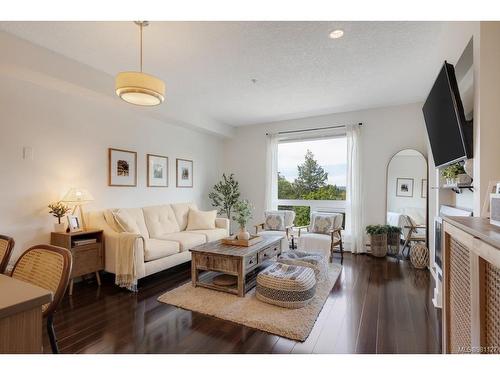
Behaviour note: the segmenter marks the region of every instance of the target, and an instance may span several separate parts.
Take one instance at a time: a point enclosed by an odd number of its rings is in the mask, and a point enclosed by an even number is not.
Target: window
[[[296,213],[296,225],[308,225],[311,210],[337,211],[345,211],[347,164],[347,141],[345,136],[338,136],[329,138],[296,140],[290,141],[281,141],[278,145],[278,168],[277,184],[278,204],[280,209],[293,209]]]

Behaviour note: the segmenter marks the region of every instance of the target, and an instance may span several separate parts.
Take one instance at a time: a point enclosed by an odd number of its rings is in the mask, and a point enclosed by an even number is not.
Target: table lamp
[[[86,230],[86,226],[84,214],[82,206],[87,203],[94,200],[94,198],[88,190],[80,188],[71,188],[66,194],[61,201],[69,204],[74,205],[73,214],[75,213],[77,208],[79,209],[83,229]]]

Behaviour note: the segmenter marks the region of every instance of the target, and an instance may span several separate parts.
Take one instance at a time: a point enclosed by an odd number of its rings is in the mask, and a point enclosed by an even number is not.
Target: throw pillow
[[[139,234],[140,232],[139,226],[137,224],[130,214],[124,210],[121,209],[117,209],[119,210],[113,211],[113,215],[118,226],[125,232],[131,233],[135,233]]]
[[[267,213],[265,216],[264,228],[265,230],[276,231],[283,231],[285,230],[284,217],[284,213]]]
[[[313,233],[328,234],[330,234],[330,231],[334,229],[334,216],[328,215],[314,215],[313,217],[313,221],[311,227]]]
[[[196,230],[211,229],[215,229],[215,221],[217,213],[217,210],[207,211],[202,211],[190,209],[188,216],[188,221],[186,230]]]

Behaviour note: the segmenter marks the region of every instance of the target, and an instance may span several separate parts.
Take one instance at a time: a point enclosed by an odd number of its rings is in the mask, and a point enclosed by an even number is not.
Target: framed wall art
[[[396,189],[396,196],[399,197],[413,197],[413,191],[414,179],[412,178],[397,178]]]
[[[108,186],[114,186],[133,187],[137,186],[137,153],[132,151],[110,148],[108,150]]]
[[[193,161],[184,159],[176,159],[176,186],[180,188],[193,188]]]
[[[168,173],[169,175],[168,166],[168,157],[162,156],[161,155],[147,154],[147,187],[168,187]]]

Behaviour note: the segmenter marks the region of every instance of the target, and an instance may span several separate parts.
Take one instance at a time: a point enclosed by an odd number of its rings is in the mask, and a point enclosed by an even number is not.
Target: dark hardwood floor
[[[431,301],[432,291],[432,277],[428,271],[415,270],[406,262],[398,262],[392,258],[378,259],[363,255],[346,254],[343,271],[324,306],[310,335],[305,342],[300,343],[222,320],[157,302],[158,296],[190,279],[189,263],[139,281],[139,293],[131,293],[114,286],[112,275],[104,275],[102,285],[98,290],[93,279],[75,284],[73,297],[66,295],[54,319],[61,353],[440,353],[441,311],[434,308]],[[50,347],[45,333],[44,347],[50,353]]]

